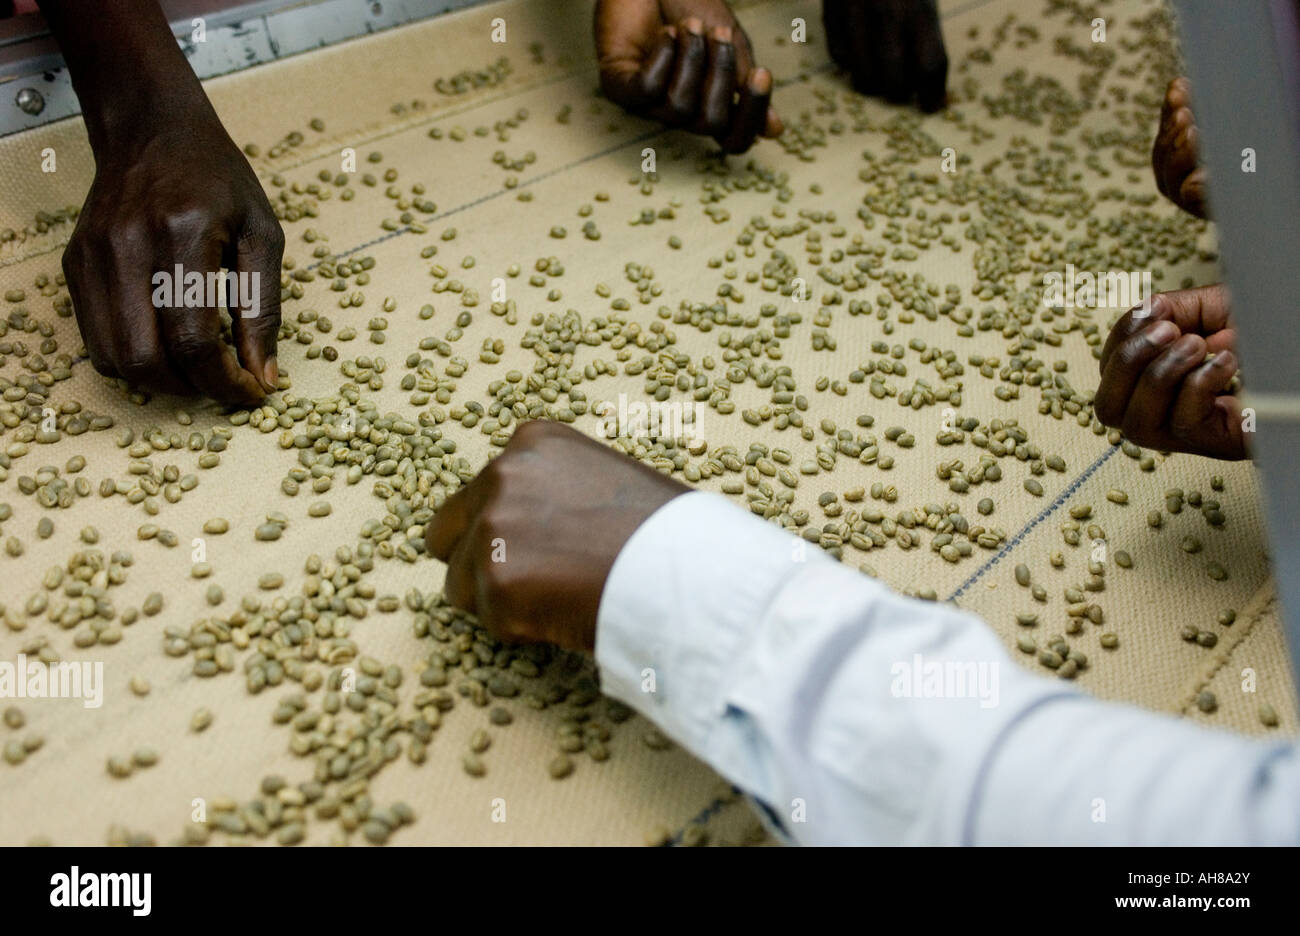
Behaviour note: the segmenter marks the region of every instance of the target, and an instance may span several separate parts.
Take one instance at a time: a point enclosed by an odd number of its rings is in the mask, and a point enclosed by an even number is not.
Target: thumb
[[[744,88],[749,84],[750,75],[757,66],[755,60],[751,41],[742,26],[738,22],[733,25],[733,43],[736,50],[737,62],[737,87]],[[763,125],[760,135],[769,138],[780,136],[784,130],[784,124],[774,107],[769,106],[763,119]]]
[[[277,388],[278,372],[276,355],[278,332],[281,323],[280,300],[280,270],[285,240],[280,224],[249,220],[238,238],[235,268],[240,283],[242,308],[231,307],[232,329],[239,361],[271,393]]]

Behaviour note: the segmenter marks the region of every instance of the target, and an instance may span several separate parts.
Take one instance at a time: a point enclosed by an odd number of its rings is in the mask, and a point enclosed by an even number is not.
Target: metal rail
[[[163,7],[179,43],[200,79],[225,74],[481,3],[486,0],[245,0],[164,0]],[[81,113],[60,53],[40,16],[30,15],[0,22],[0,137]],[[198,19],[202,20],[203,42],[193,40]]]

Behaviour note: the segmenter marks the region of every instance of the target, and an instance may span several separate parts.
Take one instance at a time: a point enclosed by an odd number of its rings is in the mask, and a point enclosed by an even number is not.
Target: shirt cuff
[[[758,627],[788,580],[814,564],[833,565],[820,549],[770,524],[759,523],[720,495],[694,491],[674,498],[649,517],[623,547],[608,576],[599,609],[595,651],[603,691],[638,710],[683,744],[700,754],[711,729],[727,711],[728,671],[734,668],[743,635]]]

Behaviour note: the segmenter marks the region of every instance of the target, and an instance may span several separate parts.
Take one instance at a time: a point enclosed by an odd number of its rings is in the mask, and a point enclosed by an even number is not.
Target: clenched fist
[[[1161,293],[1152,298],[1151,314],[1143,319],[1130,310],[1112,329],[1101,355],[1101,382],[1093,405],[1100,422],[1119,429],[1134,443],[1156,450],[1185,452],[1223,459],[1248,458],[1243,429],[1240,400],[1227,389],[1237,369],[1236,338],[1226,289],[1219,285]]]
[[[515,641],[545,641],[570,649],[593,650],[601,593],[618,553],[637,528],[662,505],[689,488],[559,423],[536,421],[521,424],[501,454],[492,460],[472,482],[449,499],[424,529],[428,553],[448,564],[443,593],[449,602],[478,616],[480,623],[497,638]]]

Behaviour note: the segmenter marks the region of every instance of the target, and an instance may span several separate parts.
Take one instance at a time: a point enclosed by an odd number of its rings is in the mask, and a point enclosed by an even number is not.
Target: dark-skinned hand
[[[772,76],[766,69],[756,67],[749,39],[724,0],[599,0],[595,10],[595,36],[602,88],[606,96],[631,112],[647,116],[670,125],[714,138],[727,153],[745,153],[759,136],[778,136],[783,126],[771,106]]]
[[[486,629],[500,639],[522,642],[548,642],[570,649],[594,649],[597,615],[604,586],[618,553],[637,528],[662,505],[689,488],[561,424],[537,420],[519,425],[507,446],[471,483],[450,497],[424,529],[428,554],[448,564],[443,594],[450,603],[475,614]]]
[[[1144,318],[1128,312],[1114,325],[1100,358],[1101,381],[1093,407],[1098,418],[1105,425],[1121,429],[1125,436],[1136,444],[1157,450],[1185,452],[1223,459],[1248,458],[1239,398],[1225,391],[1239,364],[1235,351],[1236,333],[1230,312],[1229,296],[1223,284],[1162,293],[1153,296],[1150,315]],[[1215,356],[1206,362],[1207,352]]]
[[[850,75],[855,89],[863,94],[882,97],[892,103],[905,104],[914,100],[924,112],[937,111],[945,105],[948,62],[935,0],[824,0],[823,17],[830,55],[835,62]]]
[[[198,393],[228,404],[256,404],[275,386],[283,232],[251,167],[223,128],[156,5],[125,0],[42,0],[42,6],[68,61],[82,106],[96,165],[94,180],[63,258],[65,276],[89,359],[98,372],[143,388],[179,394]],[[221,311],[212,305],[185,306],[177,296],[170,306],[154,307],[154,273],[171,275],[178,263],[185,273],[257,273],[257,315],[249,318],[230,308],[234,351],[221,338]]]
[[[1158,189],[1164,196],[1189,213],[1201,218],[1207,218],[1206,196],[1207,176],[1205,168],[1200,164],[1198,132],[1190,106],[1190,85],[1186,77],[1177,77],[1170,82],[1163,102],[1159,128],[1153,145],[1152,162]]]

